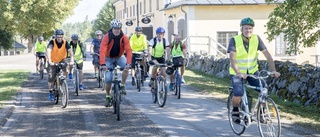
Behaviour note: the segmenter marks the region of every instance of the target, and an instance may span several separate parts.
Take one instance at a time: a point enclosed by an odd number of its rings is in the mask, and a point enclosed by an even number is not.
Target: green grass
[[[4,106],[3,105],[3,101],[11,100],[14,95],[16,94],[17,90],[21,89],[21,83],[27,80],[29,72],[21,70],[17,71],[1,71],[0,74],[0,107]]]
[[[281,112],[281,117],[284,117],[291,120],[297,124],[310,128],[317,129],[315,130],[320,131],[320,110],[319,108],[303,106],[303,105],[279,99],[279,97],[275,95],[272,95],[273,100],[275,101],[277,105]],[[187,82],[187,84],[198,89],[201,91],[209,92],[209,93],[214,95],[215,98],[226,101],[228,94],[228,86],[231,86],[231,82],[229,78],[219,78],[212,75],[207,74],[203,72],[195,70],[186,70],[184,77],[184,78]],[[249,90],[250,93],[253,97],[253,103],[255,102],[257,97],[258,93],[253,91],[254,90]]]

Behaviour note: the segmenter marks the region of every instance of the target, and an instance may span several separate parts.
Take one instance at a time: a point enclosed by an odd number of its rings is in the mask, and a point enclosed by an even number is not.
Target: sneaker
[[[79,89],[82,90],[83,90],[83,85],[81,84],[79,84]]]
[[[135,81],[135,78],[133,76],[132,79],[132,85],[135,86],[136,85]]]
[[[185,81],[183,77],[182,78],[182,83],[185,83]]]
[[[154,80],[150,80],[148,85],[150,86],[148,87],[152,87],[153,86]]]
[[[232,119],[234,123],[239,124],[240,124],[240,118],[239,111],[238,111],[234,109],[233,110],[231,113],[232,115]]]
[[[95,74],[95,78],[98,78],[98,74],[96,72]]]
[[[68,76],[69,79],[72,79],[72,73],[69,73]]]
[[[105,107],[111,107],[111,97],[112,96],[108,95],[106,97],[105,103]]]
[[[49,100],[52,101],[54,100],[54,93],[53,95],[52,91],[50,91],[49,96]]]
[[[173,90],[174,83],[170,83],[169,88],[170,91],[174,91]]]
[[[121,91],[122,89],[122,94],[125,95],[126,95],[126,93],[125,86],[121,85],[120,88]]]

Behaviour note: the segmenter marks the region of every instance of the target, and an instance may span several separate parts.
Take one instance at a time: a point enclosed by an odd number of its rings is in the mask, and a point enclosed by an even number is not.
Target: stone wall
[[[315,106],[320,108],[320,69],[316,68],[312,65],[307,64],[303,66],[290,62],[275,61],[275,66],[276,64],[277,71],[281,73],[281,76],[278,78],[268,78],[267,81],[269,83],[269,87],[271,92],[277,94],[280,98],[305,105],[306,106]],[[212,74],[218,77],[224,77],[224,78],[229,76],[229,59],[215,58],[213,56],[209,56],[197,54],[190,55],[190,61],[188,65],[188,68],[199,70],[207,73]],[[269,67],[267,61],[258,61],[260,70],[269,70]]]

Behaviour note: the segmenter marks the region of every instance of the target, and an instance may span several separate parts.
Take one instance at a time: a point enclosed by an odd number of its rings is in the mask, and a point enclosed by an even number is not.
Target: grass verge
[[[13,71],[1,71],[0,74],[0,108],[4,106],[3,102],[6,101],[11,100],[12,98],[21,87],[21,83],[27,80],[29,73],[29,72],[21,70],[17,70]]]
[[[276,103],[280,111],[281,117],[283,117],[292,121],[297,124],[301,125],[308,128],[312,128],[320,132],[320,110],[319,108],[303,106],[303,105],[292,102],[286,101],[279,99],[279,97],[275,95],[271,96]],[[189,85],[198,89],[201,91],[203,91],[207,92],[211,94],[216,98],[223,99],[226,101],[228,96],[228,88],[231,84],[231,83],[230,79],[226,78],[219,78],[212,75],[207,74],[203,72],[195,70],[186,70],[184,77],[188,84]],[[253,101],[255,102],[257,97],[258,93],[249,90],[250,94],[252,95],[254,99]]]

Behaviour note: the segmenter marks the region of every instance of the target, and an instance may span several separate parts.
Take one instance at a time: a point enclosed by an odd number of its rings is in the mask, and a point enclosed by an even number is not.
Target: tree
[[[318,40],[320,36],[320,31],[319,27],[320,23],[320,0],[286,0],[281,3],[277,3],[277,7],[274,10],[269,16],[269,20],[267,24],[267,30],[266,34],[268,35],[268,40],[271,41],[277,36],[283,33],[284,35],[285,41],[287,41],[289,45],[287,52],[288,55],[303,53],[300,49],[302,47],[314,47]],[[279,0],[267,0],[265,1],[271,3],[275,3]]]
[[[73,12],[73,8],[77,5],[79,0],[11,0],[10,3],[12,10],[14,14],[14,20],[17,25],[16,29],[17,33],[28,39],[28,52],[31,52],[31,50],[38,37],[43,35],[47,38],[54,34],[54,30],[58,28],[67,17]]]
[[[65,23],[62,28],[65,32],[65,36],[67,36],[67,40],[71,40],[71,35],[74,34],[78,34],[79,38],[82,42],[86,40],[86,39],[90,37],[90,33],[92,29],[92,25],[88,19],[88,16],[86,16],[86,18],[84,22],[69,23]]]
[[[13,14],[11,10],[9,9],[11,9],[9,4],[10,4],[8,0],[0,0],[0,36],[0,51],[1,53],[1,48],[3,48],[6,50],[12,48],[13,44],[13,33],[12,29],[14,28],[14,25],[10,25],[13,24]]]
[[[94,34],[96,30],[100,30],[105,34],[111,27],[110,28],[110,23],[114,18],[114,9],[112,4],[112,0],[109,0],[104,6],[99,13],[96,20],[93,21],[93,24],[91,36],[94,37],[95,34]]]

